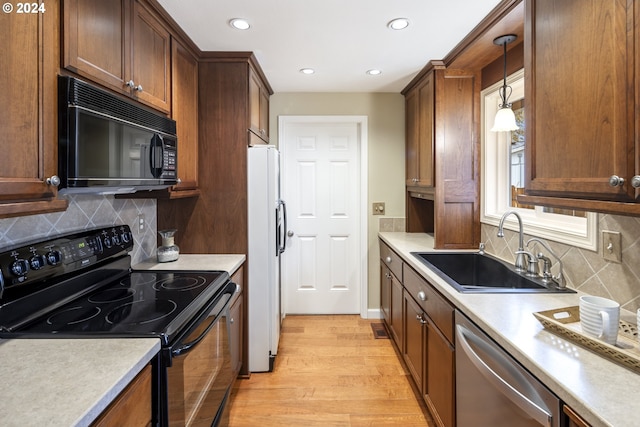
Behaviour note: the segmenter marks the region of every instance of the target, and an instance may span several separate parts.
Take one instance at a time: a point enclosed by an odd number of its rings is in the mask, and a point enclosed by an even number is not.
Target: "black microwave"
[[[153,190],[166,188],[177,183],[177,142],[175,121],[76,78],[67,76],[59,76],[59,119],[58,169],[60,180],[60,193],[93,193],[108,194],[131,193],[141,190]]]

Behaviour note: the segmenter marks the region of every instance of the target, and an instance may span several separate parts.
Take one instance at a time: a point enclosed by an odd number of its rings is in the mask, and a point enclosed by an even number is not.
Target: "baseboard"
[[[367,319],[381,319],[382,317],[380,309],[375,309],[369,308],[367,311]]]

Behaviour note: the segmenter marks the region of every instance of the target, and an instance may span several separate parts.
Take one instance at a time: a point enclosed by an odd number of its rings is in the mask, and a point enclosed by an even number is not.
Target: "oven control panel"
[[[129,225],[120,225],[83,231],[18,246],[0,252],[0,299],[4,290],[16,286],[41,281],[65,274],[83,269],[105,259],[126,255],[133,247],[133,237]]]

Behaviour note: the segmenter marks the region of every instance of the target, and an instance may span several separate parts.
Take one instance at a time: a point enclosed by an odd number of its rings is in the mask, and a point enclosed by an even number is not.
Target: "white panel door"
[[[288,217],[288,230],[287,249],[283,256],[283,288],[286,312],[290,314],[360,314],[361,275],[360,270],[360,207],[359,124],[355,122],[286,123],[282,131],[281,150],[283,165],[282,177],[283,199],[287,201]]]

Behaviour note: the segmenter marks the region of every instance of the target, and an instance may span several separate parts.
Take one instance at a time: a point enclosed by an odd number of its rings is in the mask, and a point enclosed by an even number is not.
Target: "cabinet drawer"
[[[380,257],[383,262],[392,272],[400,282],[403,282],[403,263],[401,257],[399,256],[390,248],[384,242],[380,241]]]
[[[448,302],[421,276],[405,264],[403,275],[404,279],[403,284],[408,293],[419,303],[427,315],[447,339],[453,344],[453,339],[454,307]]]

